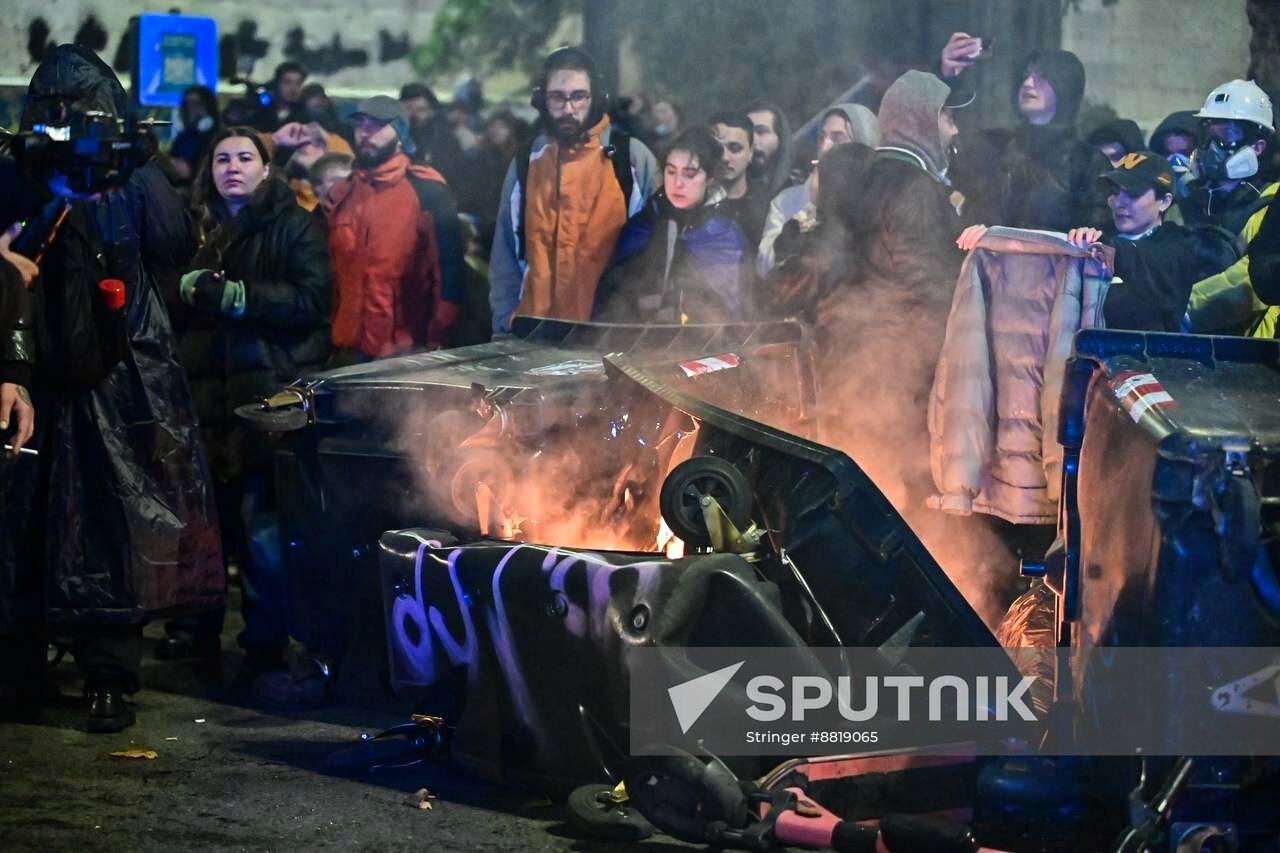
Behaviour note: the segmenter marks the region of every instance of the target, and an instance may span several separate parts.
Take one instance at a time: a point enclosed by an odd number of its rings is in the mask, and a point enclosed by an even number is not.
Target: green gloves
[[[179,285],[179,294],[184,303],[211,313],[219,313],[232,318],[238,318],[244,316],[246,304],[246,294],[243,282],[225,279],[222,275],[206,269],[199,269],[188,272],[181,277]]]

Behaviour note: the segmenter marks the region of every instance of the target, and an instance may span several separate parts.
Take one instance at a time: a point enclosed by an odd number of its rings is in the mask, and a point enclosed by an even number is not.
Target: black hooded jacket
[[[217,315],[180,303],[173,307],[183,365],[187,370],[213,472],[220,482],[269,464],[262,434],[252,434],[234,412],[236,407],[267,396],[307,372],[319,369],[328,358],[332,284],[326,235],[318,219],[297,205],[293,191],[282,181],[270,178],[261,185],[251,201],[234,217],[226,217],[209,233],[190,267],[224,272],[226,279],[245,284],[245,313],[237,319]],[[226,216],[220,201],[214,202]]]
[[[1198,139],[1199,131],[1199,121],[1195,116],[1195,111],[1188,110],[1173,112],[1164,118],[1152,134],[1147,147],[1165,156],[1169,155],[1164,146],[1165,140],[1169,135],[1178,134],[1188,136],[1193,140]]]
[[[1015,129],[1003,151],[996,173],[1000,186],[1000,225],[1061,231],[1083,226],[1105,228],[1111,221],[1104,194],[1096,179],[1111,167],[1105,156],[1076,136],[1076,121],[1085,88],[1085,71],[1078,58],[1068,51],[1044,50],[1032,54],[1022,66],[1027,73],[1034,68],[1050,82],[1057,97],[1056,115],[1048,124],[1040,126],[1024,122]],[[1018,80],[1018,88],[1026,76],[1025,72]]]
[[[1099,126],[1088,135],[1086,141],[1090,146],[1098,147],[1112,143],[1118,143],[1122,146],[1124,154],[1144,150],[1143,138],[1139,127],[1132,119],[1117,119]]]
[[[149,163],[133,173],[126,185],[90,202],[76,202],[43,261],[33,297],[36,307],[37,367],[32,389],[36,411],[35,458],[26,457],[0,471],[0,629],[7,632],[45,618],[77,623],[137,623],[153,615],[220,605],[225,581],[212,489],[189,390],[154,273],[179,267],[194,249],[189,216],[159,170]],[[102,110],[119,115],[126,107],[125,93],[109,68],[90,50],[63,44],[43,61],[30,84],[23,127],[45,120],[60,101],[70,110]],[[101,279],[121,279],[125,292],[118,361],[104,364],[105,374],[88,388],[49,368],[66,355],[55,350],[56,342],[75,338],[53,309],[94,300]],[[44,200],[38,187],[0,199],[5,221],[32,215]]]

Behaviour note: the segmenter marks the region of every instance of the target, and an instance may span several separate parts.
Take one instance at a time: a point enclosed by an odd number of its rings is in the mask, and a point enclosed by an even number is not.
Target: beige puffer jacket
[[[933,480],[940,493],[929,504],[953,514],[987,513],[1021,525],[1056,522],[1062,457],[1057,440],[1059,398],[1075,331],[1102,325],[1102,306],[1110,280],[1060,233],[992,227],[962,264],[928,409]]]

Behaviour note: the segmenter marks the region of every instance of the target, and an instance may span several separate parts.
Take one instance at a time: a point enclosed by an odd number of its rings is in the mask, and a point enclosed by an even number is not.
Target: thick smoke
[[[443,413],[438,403],[403,412],[398,418],[400,449],[412,459],[419,493],[426,496],[429,514],[488,537],[588,549],[655,551],[660,520],[656,496],[666,472],[689,451],[688,426],[672,423],[594,376],[584,376],[577,395],[524,406],[517,400],[493,410],[477,412],[474,405]],[[748,360],[756,369],[727,371],[681,387],[741,414],[817,440],[848,454],[874,481],[978,613],[993,627],[1004,612],[1017,577],[1017,560],[985,516],[955,517],[925,507],[934,490],[930,470],[926,410],[950,305],[950,286],[922,296],[889,283],[872,281],[841,289],[822,304],[818,334],[818,428],[798,422],[783,402],[798,397],[794,358]]]
[[[1017,560],[985,516],[957,517],[926,507],[926,500],[935,492],[930,469],[930,441],[927,426],[927,407],[950,308],[952,287],[943,285],[935,293],[913,293],[896,283],[872,279],[854,286],[842,288],[824,301],[820,317],[819,395],[823,442],[848,454],[875,482],[977,612],[993,627],[1001,618],[1017,578]]]

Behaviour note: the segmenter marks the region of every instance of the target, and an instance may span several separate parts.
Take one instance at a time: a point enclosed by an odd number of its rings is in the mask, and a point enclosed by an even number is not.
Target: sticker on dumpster
[[[716,356],[712,356],[680,363],[681,368],[687,377],[691,377],[733,368],[740,366],[740,357],[731,353],[724,353]]]
[[[1116,397],[1136,424],[1144,414],[1153,409],[1171,409],[1177,407],[1177,403],[1152,374],[1132,371],[1119,374],[1111,380]]]

